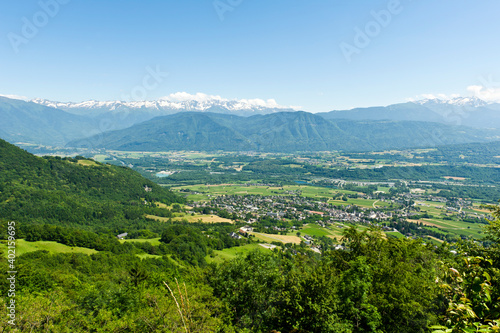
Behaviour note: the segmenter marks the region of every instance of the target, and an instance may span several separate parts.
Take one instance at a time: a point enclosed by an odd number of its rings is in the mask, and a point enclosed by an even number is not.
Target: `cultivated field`
[[[163,222],[167,222],[171,219],[173,221],[179,221],[186,220],[189,222],[194,223],[198,222],[203,223],[234,223],[232,220],[225,218],[220,217],[216,215],[201,215],[197,214],[193,215],[185,214],[180,214],[181,216],[172,217],[172,218],[161,217],[153,215],[146,215],[147,218],[158,221]]]
[[[118,240],[122,243],[131,242],[143,243],[148,242],[152,244],[150,245],[156,246],[160,245],[160,238],[155,238],[151,239],[126,239]]]
[[[189,190],[193,192],[197,192],[200,194],[189,195],[187,198],[194,201],[207,201],[214,197],[222,195],[259,195],[268,196],[275,195],[288,196],[300,192],[301,196],[313,198],[331,198],[337,194],[341,193],[348,194],[356,194],[356,192],[338,189],[331,189],[322,187],[303,185],[286,185],[281,187],[261,186],[248,186],[240,184],[224,184],[220,185],[196,185],[173,187],[172,190],[176,191],[185,190]],[[365,204],[371,206],[375,200]],[[380,202],[376,204],[379,204],[383,206],[385,203]],[[354,200],[365,200],[363,199],[351,199]]]
[[[268,243],[275,242],[289,243],[300,244],[302,239],[298,237],[293,235],[286,235],[270,234],[251,232],[250,234],[254,235],[256,238]]]

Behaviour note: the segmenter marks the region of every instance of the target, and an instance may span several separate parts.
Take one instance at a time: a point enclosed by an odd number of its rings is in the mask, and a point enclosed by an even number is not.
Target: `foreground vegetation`
[[[487,231],[493,244],[487,248],[466,242],[459,245],[457,254],[453,254],[446,244],[436,247],[413,240],[385,238],[375,230],[362,232],[351,229],[344,231],[345,250],[329,251],[320,256],[309,251],[297,252],[285,245],[272,251],[249,250],[248,254],[210,264],[183,260],[178,257],[174,260],[165,255],[156,259],[140,259],[135,255],[104,252],[88,255],[77,253],[51,253],[43,251],[25,253],[18,258],[19,272],[16,299],[18,303],[16,329],[21,332],[266,332],[273,330],[283,332],[425,332],[442,329],[452,332],[476,332],[476,327],[485,326],[481,332],[498,332],[499,306],[500,223],[497,219]],[[8,271],[7,262],[3,254],[1,264],[2,313],[6,313],[6,297],[9,286],[4,272]],[[191,231],[178,236],[195,248],[203,247],[204,240]],[[162,242],[169,245],[176,237],[177,227],[162,235]],[[2,324],[9,331],[14,331],[3,319]]]

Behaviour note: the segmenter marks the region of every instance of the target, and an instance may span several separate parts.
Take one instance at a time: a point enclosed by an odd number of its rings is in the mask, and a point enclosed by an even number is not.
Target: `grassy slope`
[[[131,242],[133,242],[143,243],[148,242],[152,244],[150,245],[157,246],[161,244],[160,239],[161,238],[154,238],[152,239],[128,239],[118,240],[122,243]]]
[[[235,247],[226,249],[220,251],[216,250],[215,249],[213,257],[209,255],[205,258],[208,263],[216,262],[214,263],[219,263],[225,260],[230,260],[240,255],[244,255],[254,250],[269,251],[258,244],[249,244],[239,247]]]
[[[68,246],[55,242],[50,241],[46,241],[28,242],[22,239],[18,239],[16,242],[16,255],[19,256],[25,253],[32,252],[40,250],[45,250],[51,253],[81,253],[90,255],[98,252],[98,251],[91,249],[79,247],[72,247]],[[0,241],[0,249],[3,253],[7,253],[7,248],[6,241]]]

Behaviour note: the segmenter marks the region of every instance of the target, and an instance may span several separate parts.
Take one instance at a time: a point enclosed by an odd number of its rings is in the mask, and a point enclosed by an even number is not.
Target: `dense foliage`
[[[35,157],[0,139],[0,216],[6,219],[21,221],[25,223],[46,223],[71,226],[79,225],[91,229],[106,227],[116,229],[128,227],[132,229],[144,229],[148,222],[144,218],[145,213],[154,208],[156,202],[167,204],[184,201],[184,199],[144,178],[137,173],[127,168],[101,164],[81,158]]]
[[[41,251],[25,254],[18,259],[18,328],[22,331],[75,332],[179,332],[269,332],[273,330],[284,332],[423,332],[429,331],[470,332],[476,327],[482,326],[484,332],[498,332],[495,320],[499,319],[500,275],[499,266],[500,250],[497,242],[487,249],[472,243],[463,243],[455,256],[446,244],[436,248],[418,241],[402,239],[386,239],[376,230],[359,232],[351,228],[344,233],[345,250],[329,251],[320,256],[312,253],[302,255],[286,247],[267,253],[257,251],[233,260],[199,269],[180,259],[174,261],[168,257],[141,260],[134,255],[103,252],[89,256],[81,254],[51,254]],[[168,245],[182,237],[190,238],[185,241],[201,248],[206,242],[194,228],[175,226],[164,234],[163,239]],[[5,273],[8,269],[6,258],[2,255],[0,293],[5,296],[8,286]],[[489,234],[495,241],[498,236],[498,222],[494,222]]]
[[[452,126],[436,123],[412,121],[372,121],[328,120],[318,115],[305,112],[281,112],[265,115],[257,115],[249,117],[243,117],[212,113],[183,112],[156,118],[132,126],[126,129],[108,132],[82,140],[75,140],[67,145],[71,147],[91,147],[127,151],[164,151],[168,150],[243,151],[284,152],[341,150],[348,151],[363,151],[375,149],[401,149],[413,147],[426,147],[446,144],[476,142],[487,142],[496,132],[488,133],[484,131],[464,126]]]

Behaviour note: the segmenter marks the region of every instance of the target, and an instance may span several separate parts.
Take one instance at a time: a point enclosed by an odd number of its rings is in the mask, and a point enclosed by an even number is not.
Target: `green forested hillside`
[[[0,216],[4,219],[20,221],[24,224],[35,223],[47,223],[61,225],[81,226],[91,229],[116,226],[123,227],[143,221],[144,210],[154,202],[169,204],[176,202],[184,202],[182,198],[146,179],[128,168],[105,165],[81,158],[68,158],[48,157],[40,158],[32,155],[0,139]]]
[[[54,146],[64,146],[68,141],[84,137],[99,128],[99,122],[88,117],[71,114],[58,109],[20,100],[11,99],[0,96],[0,138],[13,142],[26,142]]]
[[[451,126],[438,123],[409,121],[371,121],[327,120],[320,116],[305,112],[284,112],[246,117],[206,113],[187,112],[156,118],[133,126],[125,130],[107,132],[101,135],[70,142],[69,147],[103,148],[128,151],[204,150],[283,152],[340,150],[345,151],[364,151],[384,149],[397,149],[413,147],[427,147],[447,144],[477,142],[486,142],[496,135],[496,131],[481,130],[460,126]]]

